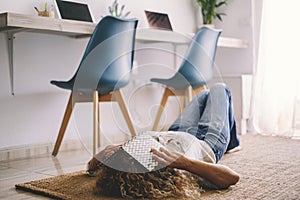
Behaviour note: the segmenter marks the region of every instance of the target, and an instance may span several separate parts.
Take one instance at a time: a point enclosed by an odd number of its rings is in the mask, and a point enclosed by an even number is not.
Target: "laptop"
[[[164,13],[156,12],[145,10],[146,17],[150,28],[159,29],[169,30],[171,31],[173,30],[169,19],[168,14]]]
[[[64,19],[81,21],[90,22],[94,22],[94,19],[90,11],[88,4],[75,2],[69,1],[58,0],[54,0],[54,3],[56,8],[57,14],[59,19]]]

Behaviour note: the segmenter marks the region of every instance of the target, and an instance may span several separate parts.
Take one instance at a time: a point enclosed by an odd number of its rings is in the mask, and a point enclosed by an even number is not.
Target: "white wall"
[[[251,74],[253,71],[252,64],[252,19],[251,10],[252,6],[250,0],[228,0],[228,6],[221,8],[226,14],[226,16],[222,17],[223,22],[217,21],[215,26],[223,28],[222,36],[234,37],[247,40],[249,43],[249,47],[244,49],[224,48],[219,48],[216,59],[216,63],[222,75],[233,75],[238,76],[242,74]]]
[[[75,39],[53,35],[21,32],[17,34],[14,43],[15,87],[15,97],[10,94],[8,55],[5,34],[0,33],[0,131],[0,149],[40,143],[51,143],[55,141],[67,101],[69,92],[50,85],[50,80],[68,80],[76,69],[86,45],[88,39]],[[217,62],[218,68],[224,76],[233,74],[238,76],[245,73],[252,73],[252,47],[251,4],[249,0],[229,0],[229,4],[224,11],[228,14],[221,23],[216,23],[217,27],[224,30],[222,35],[247,39],[249,43],[249,49],[239,49],[219,48],[217,52]],[[120,0],[121,4],[126,3],[126,9],[131,11],[130,17],[137,17],[139,21],[139,27],[148,27],[143,13],[144,9],[166,12],[169,14],[175,31],[186,33],[195,31],[199,20],[197,14],[198,8],[193,0],[172,0],[171,4],[169,0],[145,0],[141,1],[135,0]],[[143,86],[147,82],[143,80],[137,80],[137,85],[132,83],[124,90],[126,96],[131,98],[129,102],[131,111],[137,127],[140,130],[148,129],[151,125],[150,121],[155,113],[155,104],[159,103],[163,88]],[[159,76],[163,73],[158,67],[165,66],[163,74],[170,74],[174,71],[172,54],[166,55],[160,52],[150,52],[146,50],[138,50],[136,54],[136,59],[145,78],[153,76]],[[90,104],[84,104],[77,107],[66,133],[66,141],[92,135],[92,109]],[[103,113],[102,130],[104,134],[118,134],[127,128],[119,115],[118,110],[108,104],[101,107]],[[8,11],[35,15],[34,6],[42,7],[44,1],[38,0],[0,0],[0,12]],[[100,20],[101,16],[106,15],[108,6],[113,1],[88,0],[80,1],[89,3],[96,20]],[[169,109],[167,114],[169,123],[176,117],[177,111]],[[158,44],[157,48],[172,48],[167,44]],[[139,49],[143,48],[145,44],[136,44]],[[152,73],[144,73],[151,68]],[[117,124],[121,123],[122,128]],[[135,88],[133,92],[129,90]]]

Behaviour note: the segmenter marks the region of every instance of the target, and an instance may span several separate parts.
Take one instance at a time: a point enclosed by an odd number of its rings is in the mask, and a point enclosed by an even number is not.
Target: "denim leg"
[[[236,123],[235,118],[233,112],[233,107],[231,99],[231,97],[228,99],[230,100],[229,103],[230,101],[229,110],[229,117],[230,133],[230,138],[229,143],[227,147],[226,151],[230,150],[240,145],[240,141],[237,133]]]
[[[225,84],[218,83],[211,87],[204,111],[200,119],[198,124],[199,132],[200,133],[206,132],[204,137],[204,141],[211,147],[214,152],[216,156],[216,161],[219,161],[226,151],[230,140],[230,135],[231,129],[235,123],[232,108],[231,95],[230,91]]]
[[[169,131],[176,131],[191,132],[188,130],[197,128],[196,129],[197,131],[198,123],[203,112],[205,107],[207,98],[209,91],[207,90],[203,90],[199,93],[198,93],[196,97],[192,99],[192,101],[184,108],[182,112],[171,126],[170,125]],[[197,136],[195,130],[193,135]]]
[[[186,106],[181,114],[171,126],[169,129],[171,131],[180,131],[187,132],[193,135],[199,139],[205,141],[212,149],[216,156],[216,161],[219,161],[226,151],[239,145],[239,140],[236,133],[236,125],[233,112],[233,108],[231,98],[231,93],[229,89],[225,84],[219,83],[211,87],[210,90],[203,90]]]

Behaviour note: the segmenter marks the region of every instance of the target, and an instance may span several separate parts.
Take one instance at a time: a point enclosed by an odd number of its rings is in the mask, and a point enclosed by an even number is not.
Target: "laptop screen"
[[[87,4],[80,3],[68,1],[56,0],[56,5],[58,9],[58,15],[61,19],[65,19],[82,21],[93,22],[93,19],[88,6]]]
[[[172,30],[172,27],[169,19],[168,14],[164,13],[162,13],[150,11],[145,10],[146,18],[147,16],[148,23],[151,28],[159,29]]]

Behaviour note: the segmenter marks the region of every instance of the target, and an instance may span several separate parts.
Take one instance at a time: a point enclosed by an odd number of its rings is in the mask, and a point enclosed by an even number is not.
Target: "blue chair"
[[[96,154],[96,149],[100,143],[99,120],[99,102],[116,101],[118,102],[132,136],[136,136],[136,132],[132,123],[130,116],[123,99],[120,89],[128,84],[130,80],[131,72],[134,56],[135,37],[138,20],[136,19],[123,19],[112,16],[104,16],[97,25],[88,43],[81,61],[77,70],[73,76],[69,81],[51,81],[51,84],[55,85],[63,89],[71,90],[71,92],[67,106],[58,135],[52,155],[56,156],[58,152],[74,106],[78,102],[93,102],[94,108],[93,121],[94,125],[93,144],[93,154]]]
[[[188,97],[188,102],[191,98],[191,93],[190,89],[191,87],[195,95],[196,94],[206,88],[206,84],[212,79],[213,75],[213,69],[217,44],[220,35],[223,30],[219,30],[206,27],[201,27],[197,32],[193,38],[190,44],[185,57],[178,70],[171,78],[166,79],[156,78],[152,78],[151,81],[162,84],[166,86],[153,126],[152,130],[156,130],[158,126],[162,113],[167,101],[169,96],[179,96]],[[181,106],[181,112],[183,107]]]

